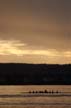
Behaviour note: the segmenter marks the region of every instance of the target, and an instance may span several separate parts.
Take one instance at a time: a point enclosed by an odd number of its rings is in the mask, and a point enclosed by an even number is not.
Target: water
[[[71,86],[0,86],[0,108],[71,108]],[[36,94],[34,96],[28,95],[26,94],[29,94],[25,92],[34,91],[44,91],[46,89],[49,91],[54,90],[52,91],[56,91],[58,90],[60,92],[64,92],[64,97],[63,95],[57,96],[59,95],[54,96],[56,95],[52,96],[53,95],[49,96],[45,94],[44,96],[43,93],[41,96],[39,93],[37,97]]]

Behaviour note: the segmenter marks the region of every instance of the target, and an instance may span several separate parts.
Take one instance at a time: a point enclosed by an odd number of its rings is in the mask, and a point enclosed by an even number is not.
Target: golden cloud
[[[31,55],[36,55],[34,56],[39,55],[39,56],[43,55],[41,56],[54,57],[52,58],[59,57],[57,58],[61,57],[65,57],[68,58],[66,57],[71,57],[71,51],[60,51],[62,52],[55,50],[57,49],[52,49],[44,50],[40,49],[42,50],[28,49],[27,48],[28,45],[21,42],[22,41],[16,40],[0,40],[0,55],[14,55],[18,56]]]

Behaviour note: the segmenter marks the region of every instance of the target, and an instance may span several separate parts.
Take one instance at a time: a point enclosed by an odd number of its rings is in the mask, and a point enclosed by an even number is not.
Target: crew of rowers
[[[53,94],[56,93],[54,94],[62,93],[60,92],[58,90],[56,91],[52,91],[54,90],[50,91],[45,90],[43,91],[29,91],[29,93],[44,93]]]

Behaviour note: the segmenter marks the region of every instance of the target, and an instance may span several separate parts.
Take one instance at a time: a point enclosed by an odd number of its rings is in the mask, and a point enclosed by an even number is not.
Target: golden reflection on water
[[[47,97],[49,96],[43,97],[44,96],[40,97],[11,97],[13,98],[9,97],[5,98],[0,97],[0,108],[71,108],[71,105],[67,105],[70,104],[71,104],[71,97]],[[56,91],[56,90],[64,92],[71,92],[71,86],[41,86],[37,85],[39,86],[0,86],[0,95],[9,94],[7,95],[12,95],[17,94],[15,95],[22,94],[24,92],[35,91],[33,90],[38,91],[40,90],[43,91],[46,89],[50,91],[51,90]],[[6,104],[2,105],[2,103],[7,103],[7,106]],[[51,103],[55,103],[54,105]],[[62,105],[59,103],[63,103]],[[16,105],[13,104],[16,103]],[[26,105],[24,104],[25,102],[26,104]],[[58,103],[60,104],[55,104]],[[11,104],[8,104],[9,103]],[[40,103],[42,104],[39,104]]]

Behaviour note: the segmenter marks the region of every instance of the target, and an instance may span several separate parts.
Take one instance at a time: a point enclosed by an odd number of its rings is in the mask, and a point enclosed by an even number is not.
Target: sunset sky
[[[42,63],[61,64],[65,64],[71,63],[71,0],[0,0],[0,62],[13,62],[20,63]]]

